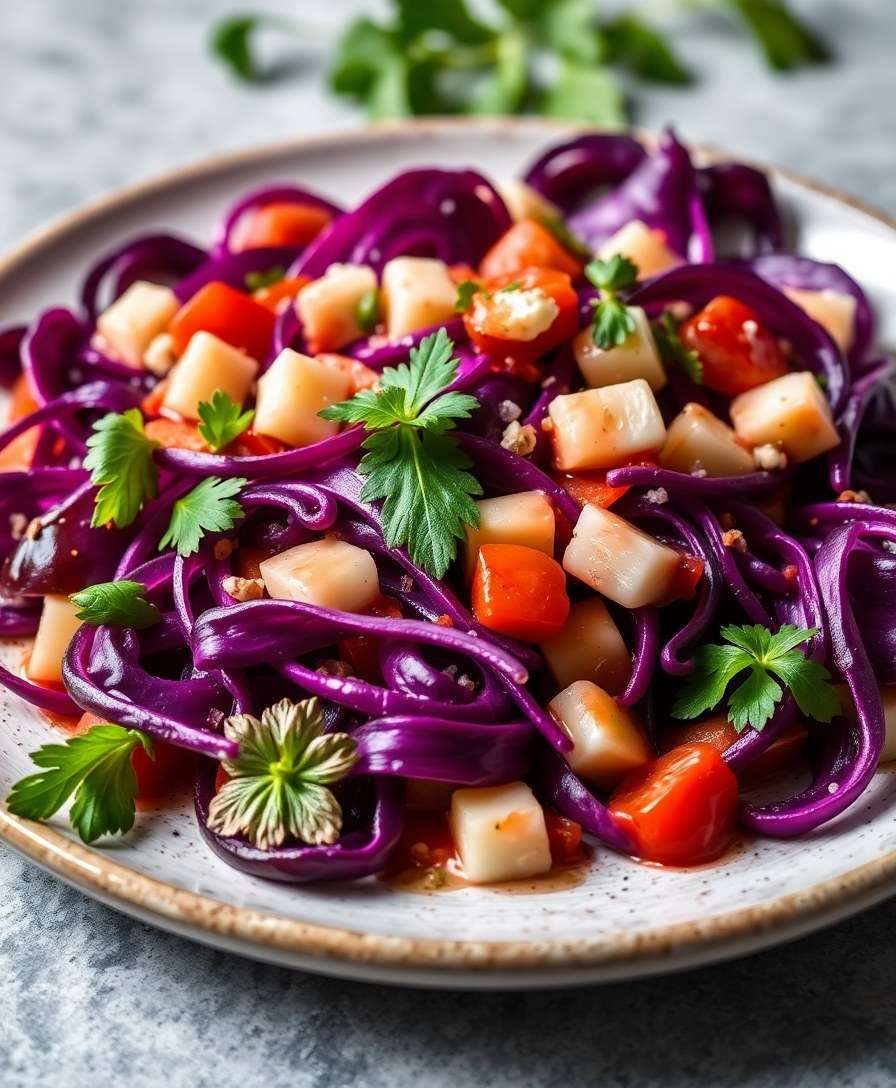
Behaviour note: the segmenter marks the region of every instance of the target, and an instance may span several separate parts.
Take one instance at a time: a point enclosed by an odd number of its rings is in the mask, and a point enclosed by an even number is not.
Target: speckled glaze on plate
[[[850,915],[896,891],[896,774],[880,771],[859,804],[836,821],[798,841],[746,840],[719,864],[690,871],[668,871],[637,864],[599,849],[584,883],[547,894],[510,895],[472,887],[446,896],[395,891],[374,880],[337,886],[291,887],[252,879],[225,866],[200,843],[188,800],[143,812],[129,836],[97,847],[83,847],[60,818],[47,826],[16,819],[0,807],[0,838],[47,870],[110,906],[185,936],[256,958],[328,974],[403,984],[467,988],[512,988],[573,985],[676,970],[766,947]],[[426,121],[288,143],[219,158],[119,192],[40,231],[0,262],[0,324],[28,318],[48,303],[72,301],[84,268],[104,249],[130,234],[165,229],[205,237],[221,209],[247,187],[278,180],[298,180],[350,203],[401,168],[422,164],[475,167],[495,177],[513,175],[539,151],[571,129],[538,120]],[[804,254],[841,263],[869,289],[881,319],[881,343],[896,343],[896,223],[840,194],[773,170],[773,179]],[[49,725],[35,710],[3,692],[0,696],[0,797],[31,767],[27,753],[48,739]],[[20,661],[24,643],[0,643],[0,661]]]

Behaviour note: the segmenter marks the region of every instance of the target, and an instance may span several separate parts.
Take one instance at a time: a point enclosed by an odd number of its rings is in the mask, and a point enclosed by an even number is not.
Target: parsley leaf
[[[242,412],[241,407],[225,392],[219,389],[213,393],[210,401],[200,401],[196,410],[199,417],[198,432],[213,452],[217,452],[228,445],[248,429],[254,417],[254,410]]]
[[[617,254],[606,260],[594,259],[585,266],[585,274],[591,283],[599,289],[601,298],[592,302],[594,308],[592,330],[592,336],[596,345],[605,350],[622,345],[636,329],[636,323],[628,307],[616,297],[618,292],[631,286],[637,281],[638,269],[633,262],[621,254]]]
[[[234,498],[248,482],[245,478],[237,477],[227,479],[208,477],[175,502],[169,525],[159,544],[159,552],[172,545],[181,556],[186,557],[197,551],[201,540],[207,532],[222,532],[232,529],[237,519],[243,515],[243,508]]]
[[[356,311],[356,317],[358,324],[363,331],[368,333],[374,329],[379,317],[379,290],[375,287],[367,291],[361,298],[357,304]]]
[[[821,62],[830,59],[830,52],[826,44],[793,14],[782,0],[724,0],[727,6],[734,10],[757,40],[770,67],[779,70],[790,70],[803,65]]]
[[[603,292],[616,293],[631,286],[636,282],[638,273],[637,265],[628,258],[619,253],[605,260],[595,259],[588,263],[585,269],[585,275],[593,285]]]
[[[570,58],[561,58],[556,78],[541,100],[540,112],[548,116],[613,127],[623,124],[626,119],[625,98],[617,83],[607,69],[597,64],[587,65]]]
[[[816,629],[799,629],[791,625],[783,625],[775,635],[762,625],[728,626],[721,628],[722,637],[728,645],[703,645],[695,653],[695,668],[680,690],[672,711],[674,718],[690,719],[716,707],[721,702],[730,683],[747,669],[750,675],[728,695],[728,716],[738,733],[748,726],[760,731],[772,716],[783,694],[779,680],[788,687],[802,714],[826,723],[840,713],[840,706],[828,672],[822,665],[808,659],[795,648],[810,639],[817,633]]]
[[[653,324],[654,336],[663,361],[677,365],[698,385],[703,383],[703,365],[696,350],[686,348],[680,339],[678,332],[679,326],[671,312],[665,311],[659,321]]]
[[[272,849],[291,839],[315,845],[336,843],[342,830],[342,807],[327,786],[343,778],[358,760],[357,741],[346,733],[325,733],[325,719],[317,698],[295,703],[285,699],[263,711],[260,720],[248,714],[231,716],[224,723],[225,736],[239,743],[239,755],[221,763],[229,777],[209,805],[208,827],[222,836],[243,835],[259,849]]]
[[[476,281],[470,280],[465,280],[458,284],[454,309],[456,313],[462,313],[466,312],[470,305],[473,297],[478,291],[480,286]]]
[[[134,629],[141,629],[154,625],[160,619],[158,609],[146,599],[146,587],[142,583],[130,580],[123,580],[114,582],[99,583],[71,595],[70,600],[78,607],[77,618],[83,622],[98,625],[124,626]]]
[[[250,271],[244,276],[244,281],[249,291],[256,291],[270,286],[281,281],[286,276],[286,269],[281,265],[276,265],[265,271]]]
[[[652,81],[675,85],[683,85],[692,82],[692,76],[679,60],[663,37],[639,17],[632,14],[621,14],[603,26],[603,33],[611,59],[623,64],[636,74]]]
[[[454,355],[454,345],[442,327],[410,351],[410,363],[383,370],[379,391],[364,390],[348,401],[328,407],[320,413],[323,418],[363,424],[371,433],[364,441],[365,454],[357,470],[366,478],[361,497],[365,501],[384,499],[382,514],[384,537],[390,547],[406,546],[413,560],[437,577],[441,577],[456,554],[456,541],[463,538],[465,524],[478,525],[478,510],[471,497],[483,493],[478,481],[467,471],[472,465],[449,432],[457,419],[468,418],[479,402],[470,395],[446,389],[456,377],[458,363]]]
[[[120,528],[132,524],[146,500],[154,499],[158,493],[158,479],[152,453],[159,445],[146,436],[141,413],[135,407],[120,414],[110,412],[93,424],[93,433],[87,440],[88,453],[84,460],[84,466],[91,474],[91,481],[100,488],[97,495],[91,524],[95,527],[112,523]]]
[[[262,82],[266,74],[256,62],[252,50],[252,39],[257,31],[265,29],[275,29],[287,32],[298,29],[286,19],[267,14],[233,16],[220,21],[212,28],[210,47],[214,55],[226,65],[235,76],[247,82]]]
[[[47,744],[31,754],[32,761],[42,770],[15,783],[7,801],[10,812],[17,816],[38,820],[48,819],[74,794],[74,803],[70,811],[70,823],[87,844],[107,833],[125,833],[134,825],[137,782],[131,760],[133,751],[141,744],[148,755],[153,756],[152,740],[142,733],[115,725],[97,725],[81,736],[73,737],[63,744]]]

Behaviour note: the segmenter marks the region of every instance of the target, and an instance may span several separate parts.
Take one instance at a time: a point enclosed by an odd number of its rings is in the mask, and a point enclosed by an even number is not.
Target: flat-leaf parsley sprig
[[[348,401],[328,407],[319,414],[325,419],[362,424],[369,433],[362,446],[366,450],[358,469],[366,478],[361,495],[363,502],[383,499],[382,518],[384,537],[388,547],[406,546],[413,561],[435,576],[440,578],[456,555],[457,540],[463,538],[466,525],[478,526],[479,514],[472,496],[483,494],[481,485],[468,470],[472,465],[450,433],[458,419],[468,418],[478,404],[476,397],[456,391],[446,391],[457,375],[458,360],[454,356],[454,345],[442,327],[410,351],[410,363],[383,370],[378,391],[364,390]]]
[[[783,694],[779,680],[788,688],[803,715],[827,723],[840,713],[840,704],[826,668],[808,658],[795,648],[817,635],[817,628],[799,629],[791,625],[784,625],[774,634],[762,625],[728,626],[722,628],[720,633],[726,645],[710,644],[699,647],[695,654],[696,666],[680,690],[672,711],[674,718],[690,719],[715,708],[723,699],[730,683],[747,669],[750,674],[730,693],[727,706],[729,719],[739,733],[748,725],[760,731],[772,716]]]
[[[84,460],[84,467],[90,472],[92,483],[99,486],[92,521],[94,527],[112,524],[120,528],[130,525],[136,518],[145,502],[158,497],[158,477],[152,454],[159,446],[145,434],[142,414],[134,407],[122,413],[108,413],[93,424],[93,433],[87,440],[88,453]]]
[[[172,545],[181,557],[187,557],[196,552],[202,539],[207,532],[225,532],[233,528],[237,520],[243,516],[243,508],[236,498],[248,481],[240,476],[227,479],[212,476],[202,480],[198,485],[174,503],[169,526],[159,544],[159,552]]]
[[[159,622],[160,614],[157,608],[146,599],[146,586],[138,581],[126,580],[95,584],[71,595],[70,600],[80,610],[75,614],[80,621],[94,625],[124,626],[134,629],[143,629]]]
[[[227,393],[219,389],[214,392],[210,400],[198,402],[197,411],[199,421],[197,429],[200,435],[213,452],[217,452],[227,446],[248,429],[254,417],[254,410],[242,411],[241,405],[237,404]]]
[[[585,266],[585,276],[600,292],[600,298],[592,301],[593,313],[592,336],[595,344],[604,350],[622,345],[636,328],[635,320],[627,306],[618,296],[619,292],[634,285],[638,276],[637,266],[625,256],[618,254],[606,260],[594,259]]]

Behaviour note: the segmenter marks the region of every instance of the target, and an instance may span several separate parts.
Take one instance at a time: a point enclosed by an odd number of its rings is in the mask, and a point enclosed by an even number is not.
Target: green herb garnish
[[[374,287],[367,291],[358,302],[356,309],[356,320],[363,332],[368,333],[374,329],[379,319],[379,310],[380,298],[378,289]]]
[[[244,280],[248,289],[253,292],[270,286],[281,281],[286,276],[286,270],[282,265],[277,265],[265,271],[255,271],[249,272],[245,275]]]
[[[79,609],[75,616],[80,620],[90,624],[128,627],[134,629],[141,629],[154,625],[160,619],[158,609],[146,599],[146,587],[142,583],[130,580],[123,580],[115,582],[98,583],[71,595],[70,599]]]
[[[88,452],[83,465],[91,474],[91,481],[99,487],[91,523],[94,527],[110,524],[125,528],[134,521],[145,502],[155,498],[158,493],[158,479],[152,453],[159,445],[146,436],[141,413],[135,408],[120,414],[110,412],[93,424],[93,433],[87,440]]]
[[[224,532],[233,528],[236,522],[243,514],[242,506],[235,499],[247,482],[246,478],[236,477],[227,479],[208,477],[175,502],[169,525],[159,544],[159,552],[172,545],[180,556],[186,557],[196,552],[203,537],[209,532]]]
[[[679,324],[670,311],[665,311],[659,321],[653,324],[654,336],[663,361],[679,366],[696,384],[703,384],[703,365],[696,350],[686,348],[679,337]]]
[[[596,345],[604,350],[622,345],[636,329],[636,323],[629,309],[618,297],[619,292],[633,285],[637,281],[638,270],[636,265],[626,257],[617,254],[606,260],[594,259],[585,268],[585,275],[600,292],[600,298],[592,303],[594,308],[592,330],[592,336]]]
[[[199,417],[198,432],[212,451],[217,452],[227,446],[248,429],[254,417],[254,410],[242,411],[242,405],[236,403],[227,393],[221,390],[216,390],[209,401],[202,401],[198,404],[197,413]]]

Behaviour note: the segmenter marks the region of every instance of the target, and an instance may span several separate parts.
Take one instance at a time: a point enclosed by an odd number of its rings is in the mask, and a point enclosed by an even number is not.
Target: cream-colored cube
[[[632,220],[599,246],[598,256],[605,260],[617,255],[625,256],[637,266],[639,279],[645,279],[658,274],[683,263],[683,259],[667,245],[665,235],[662,231],[648,227],[642,220]]]
[[[287,348],[280,353],[258,383],[256,407],[253,427],[256,432],[275,438],[293,447],[306,446],[335,435],[339,429],[339,422],[322,419],[318,413],[325,408],[349,397],[350,377],[348,369],[337,367]]]
[[[163,403],[166,408],[178,413],[186,419],[198,419],[198,406],[200,402],[209,401],[218,389],[241,405],[247,397],[259,368],[256,360],[211,333],[201,331],[193,334],[182,356],[170,373]]]
[[[629,522],[605,509],[589,504],[582,510],[563,558],[564,569],[609,599],[627,608],[635,608],[659,602],[666,598],[681,561],[678,552],[662,544]]]
[[[807,461],[839,444],[840,439],[832,418],[829,403],[811,371],[790,373],[739,395],[731,403],[730,412],[735,431],[742,441],[751,446],[771,444],[783,449],[790,459],[797,462]]]
[[[857,301],[853,296],[828,289],[818,291],[787,287],[783,287],[784,293],[800,306],[811,318],[823,326],[843,352],[848,351],[854,341]]]
[[[591,328],[584,329],[573,341],[573,348],[576,360],[588,386],[593,389],[627,382],[640,378],[645,379],[655,393],[667,385],[667,376],[656,345],[647,315],[641,307],[629,307],[629,313],[633,316],[636,327],[622,345],[606,349],[600,348],[594,341]]]
[[[562,220],[560,209],[531,186],[521,179],[509,179],[498,184],[497,188],[512,218],[516,221],[531,219],[541,221]]]
[[[559,308],[555,300],[539,287],[520,289],[507,287],[498,290],[488,296],[475,295],[472,319],[477,326],[491,325],[500,327],[504,339],[522,342],[531,342],[551,328],[559,313]]]
[[[479,527],[466,526],[466,537],[464,549],[464,567],[468,580],[472,580],[480,547],[485,544],[514,544],[532,548],[553,556],[555,529],[555,519],[552,504],[541,491],[530,491],[481,500],[476,503],[480,516]]]
[[[370,552],[335,538],[326,538],[297,546],[262,561],[258,567],[269,597],[304,602],[346,612],[362,612],[375,600],[379,592],[377,568]]]
[[[556,464],[559,469],[571,471],[616,467],[637,454],[659,451],[665,441],[666,429],[652,390],[643,378],[627,382],[556,397],[549,407]]]
[[[165,330],[179,307],[179,302],[173,291],[168,287],[146,281],[136,281],[97,318],[97,330],[116,358],[133,367],[142,367],[144,354],[154,338]]]
[[[466,878],[473,883],[484,883],[517,879],[534,876],[549,871],[552,863],[543,810],[528,786],[520,781],[501,786],[459,789],[453,794],[449,819],[454,840]]]
[[[457,287],[450,275],[446,263],[437,259],[414,257],[399,257],[387,262],[382,271],[382,298],[388,338],[395,340],[419,330],[445,322],[455,316],[455,304],[457,297]]]
[[[374,270],[366,266],[346,264],[333,264],[325,275],[309,284],[300,291],[296,301],[296,311],[302,322],[305,338],[315,352],[336,351],[365,334],[358,319],[358,307],[365,296],[378,287]]]
[[[27,675],[32,681],[44,683],[50,682],[57,683],[62,681],[62,663],[65,652],[72,638],[82,623],[75,617],[79,609],[67,596],[47,595],[44,599],[40,622],[26,670]]]
[[[566,687],[577,681],[592,681],[613,694],[623,691],[631,674],[632,662],[628,648],[604,602],[598,596],[572,604],[565,627],[560,634],[540,645],[556,682],[561,687]]]
[[[565,757],[574,772],[603,789],[613,789],[625,775],[653,758],[653,753],[641,728],[629,710],[619,705],[608,692],[590,681],[575,681],[548,703],[549,711],[573,742],[574,747]]]
[[[695,403],[688,403],[671,423],[659,459],[662,466],[683,473],[702,472],[711,477],[719,477],[745,475],[754,472],[754,458],[738,441],[734,430],[704,407]]]

